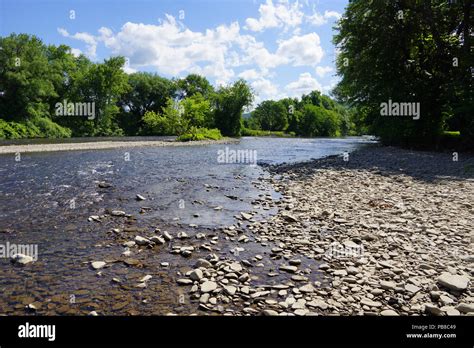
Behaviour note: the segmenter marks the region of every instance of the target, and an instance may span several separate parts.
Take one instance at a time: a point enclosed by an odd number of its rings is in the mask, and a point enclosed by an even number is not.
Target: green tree
[[[205,77],[197,74],[189,74],[186,78],[178,80],[177,83],[178,91],[177,89],[178,98],[182,99],[191,97],[198,93],[206,98],[210,97],[214,90],[213,86],[209,82]]]
[[[284,103],[270,100],[267,100],[260,103],[256,108],[252,114],[252,118],[254,118],[259,126],[259,128],[263,130],[276,131],[284,131],[288,126],[288,111],[286,108]]]
[[[216,127],[220,130],[223,135],[228,136],[240,136],[241,126],[241,121],[243,109],[251,104],[254,98],[252,89],[249,86],[244,80],[240,79],[231,86],[220,87],[215,94],[213,100],[214,118]]]
[[[161,112],[162,108],[166,106],[168,98],[172,97],[176,89],[176,84],[167,79],[151,73],[143,72],[138,72],[128,75],[128,82],[130,87],[126,93],[122,94],[118,103],[121,108],[121,112],[119,120],[119,124],[126,134],[133,135],[137,134],[142,124],[142,118],[148,110],[157,113]]]
[[[333,40],[340,50],[337,60],[338,74],[343,77],[334,92],[342,100],[358,108],[364,108],[367,115],[366,119],[373,131],[387,143],[410,144],[416,143],[433,144],[439,139],[448,118],[453,116],[453,104],[469,106],[463,110],[472,110],[472,86],[468,87],[470,65],[465,42],[469,41],[471,0],[461,0],[453,2],[441,0],[413,1],[396,0],[392,1],[356,1],[350,2],[339,24],[338,33]],[[385,117],[380,115],[380,104],[390,101],[421,104],[421,116],[418,121],[408,117]],[[458,66],[454,63],[455,57],[460,62]],[[465,122],[465,128],[461,132],[467,131],[468,126]]]
[[[182,117],[186,126],[185,133],[192,127],[203,128],[211,128],[214,126],[214,122],[211,111],[211,105],[209,100],[206,100],[199,92],[185,99],[181,103],[183,107],[184,111]]]
[[[121,95],[129,90],[128,78],[122,69],[126,60],[122,57],[113,57],[100,64],[93,64],[81,77],[77,82],[77,94],[76,98],[84,102],[95,102],[95,119],[91,121],[82,121],[88,124],[88,130],[87,135],[121,135],[122,131],[118,124],[117,117],[120,110],[117,105]]]
[[[306,104],[303,109],[300,127],[300,131],[302,135],[310,137],[321,136],[335,136],[339,135],[339,121],[337,113],[333,111],[324,109],[323,107],[317,106],[310,104]]]
[[[56,65],[50,65],[48,59],[47,48],[37,37],[24,34],[13,34],[8,37],[0,38],[0,90],[4,93],[0,98],[0,115],[7,120],[11,120],[24,121],[36,117],[41,117],[48,116],[49,112],[49,105],[45,102],[49,98],[53,98],[57,96],[55,85],[59,84],[61,80],[59,72],[54,70],[58,68]]]
[[[143,117],[143,121],[141,133],[149,135],[177,135],[181,134],[186,130],[182,123],[182,108],[180,108],[180,103],[169,97],[166,104],[162,109],[162,113],[158,113],[153,111],[147,111]]]

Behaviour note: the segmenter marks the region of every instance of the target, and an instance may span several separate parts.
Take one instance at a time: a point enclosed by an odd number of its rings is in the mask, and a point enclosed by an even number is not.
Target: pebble
[[[193,281],[189,279],[178,279],[177,282],[179,285],[189,285],[193,283]]]
[[[212,264],[208,261],[204,259],[198,259],[195,265],[195,267],[211,268],[212,266]]]
[[[414,294],[421,290],[421,288],[412,284],[406,284],[404,288],[406,291],[412,294]]]
[[[91,263],[93,269],[94,268],[96,270],[105,267],[106,263],[107,262],[99,261],[95,261]]]
[[[465,303],[461,303],[455,308],[459,311],[463,313],[474,313],[474,304],[470,303],[471,304]]]
[[[441,309],[436,306],[432,304],[427,303],[423,306],[425,306],[425,312],[429,314],[431,314],[437,316],[443,315],[444,312]]]
[[[217,283],[212,281],[207,281],[203,283],[202,283],[200,287],[200,291],[204,293],[210,292],[216,290],[217,288]]]
[[[150,239],[150,241],[154,242],[154,243],[162,245],[166,243],[165,239],[163,237],[159,236],[152,236]]]
[[[236,294],[237,288],[233,286],[224,286],[224,290],[225,290],[227,294],[232,296]]]
[[[31,256],[19,253],[12,255],[11,260],[14,264],[15,263],[23,265],[30,264],[28,263],[34,262],[34,260]]]
[[[466,276],[455,275],[445,272],[438,278],[438,283],[443,286],[451,290],[460,291],[466,290],[468,286],[469,282],[469,278]]]
[[[151,244],[152,242],[148,239],[141,236],[136,236],[134,240],[137,245],[143,246]]]
[[[364,298],[359,302],[363,305],[365,305],[371,307],[381,307],[382,305],[382,303],[377,301],[373,301],[369,299],[365,298]]]
[[[151,275],[147,275],[140,279],[140,282],[144,283],[145,282],[153,278],[152,277]]]
[[[147,199],[143,196],[139,194],[136,195],[136,200],[139,201],[143,201]]]
[[[203,273],[201,269],[196,269],[192,271],[189,276],[192,280],[197,281],[201,280],[203,277]]]
[[[168,233],[170,232],[164,231],[163,234],[163,238],[164,236],[165,240],[170,241],[174,238]]]
[[[299,269],[296,266],[282,265],[278,268],[281,270],[292,273],[294,273]]]
[[[243,268],[242,267],[238,262],[234,262],[229,265],[231,266],[229,266],[232,271],[237,272],[241,272]]]
[[[389,290],[394,290],[396,288],[396,284],[394,282],[388,281],[382,281],[380,282],[380,286],[382,289]]]

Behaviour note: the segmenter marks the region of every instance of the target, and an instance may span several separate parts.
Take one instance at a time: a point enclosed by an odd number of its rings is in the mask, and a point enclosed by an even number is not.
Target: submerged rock
[[[138,245],[143,246],[148,245],[153,243],[148,239],[141,236],[136,236],[135,239],[135,243]]]
[[[100,269],[104,267],[105,267],[106,263],[107,262],[99,261],[95,261],[91,263],[92,268],[96,269],[94,270]]]
[[[139,194],[136,195],[136,200],[139,201],[143,201],[147,199],[143,196]]]
[[[18,264],[25,265],[34,261],[33,257],[23,254],[17,253],[19,254],[15,254],[11,257],[11,261],[14,263]]]

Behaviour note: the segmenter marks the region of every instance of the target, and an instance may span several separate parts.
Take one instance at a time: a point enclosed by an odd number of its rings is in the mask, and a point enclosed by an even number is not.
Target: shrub
[[[35,118],[30,122],[34,125],[37,130],[38,128],[41,134],[37,137],[56,138],[66,138],[71,136],[71,130],[67,128],[61,126],[54,122],[48,118]]]
[[[256,130],[247,128],[243,128],[241,132],[242,136],[252,136],[257,137],[264,136],[285,137],[291,137],[295,136],[295,133],[293,132],[286,133],[282,131],[272,131]]]
[[[180,141],[196,141],[209,139],[210,140],[218,140],[222,139],[222,137],[221,133],[218,129],[214,129],[200,128],[192,127],[188,132],[179,136],[178,139]]]
[[[10,122],[0,119],[0,138],[10,139],[33,138],[40,138],[44,137],[49,138],[62,138],[71,136],[71,130],[60,126],[47,118],[35,118],[32,120],[26,121],[26,123]]]

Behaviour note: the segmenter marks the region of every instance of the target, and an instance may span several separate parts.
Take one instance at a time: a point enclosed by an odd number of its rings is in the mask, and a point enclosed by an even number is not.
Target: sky
[[[2,37],[15,33],[35,34],[47,44],[67,44],[75,55],[84,54],[93,61],[100,62],[112,56],[123,55],[127,60],[125,72],[145,71],[152,72],[168,78],[185,76],[190,73],[196,73],[207,77],[214,86],[229,84],[240,78],[247,80],[257,94],[256,103],[268,99],[277,100],[284,97],[298,97],[313,90],[320,90],[327,95],[338,81],[335,71],[335,48],[332,42],[334,28],[349,0],[0,0],[0,33]]]

